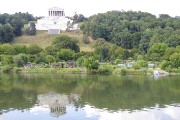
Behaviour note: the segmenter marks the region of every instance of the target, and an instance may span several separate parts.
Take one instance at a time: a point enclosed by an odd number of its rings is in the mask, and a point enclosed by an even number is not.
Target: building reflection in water
[[[66,114],[67,113],[66,108],[67,105],[71,104],[71,101],[77,101],[79,100],[79,96],[76,94],[72,94],[68,95],[64,94],[60,94],[52,92],[49,92],[51,93],[40,95],[38,95],[38,99],[40,107],[41,106],[48,106],[50,109],[50,115],[53,117],[58,117]]]
[[[56,117],[58,117],[62,115],[66,114],[66,106],[61,105],[57,99],[55,102],[55,103],[50,106],[50,108],[51,116]]]

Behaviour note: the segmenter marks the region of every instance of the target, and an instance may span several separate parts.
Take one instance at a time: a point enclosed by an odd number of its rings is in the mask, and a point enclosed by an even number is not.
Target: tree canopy
[[[138,48],[142,53],[147,53],[149,48],[154,44],[157,43],[161,43],[161,42],[165,43],[170,47],[175,47],[179,45],[180,45],[180,19],[174,18],[166,14],[160,14],[159,18],[156,17],[156,16],[149,13],[144,12],[124,11],[109,11],[109,12],[97,14],[97,15],[90,16],[88,20],[84,22],[84,24],[80,27],[83,31],[83,33],[90,35],[93,39],[102,38],[123,48],[128,49]]]
[[[59,51],[61,49],[70,49],[76,52],[79,52],[80,50],[80,46],[79,48],[78,42],[75,38],[67,36],[68,35],[61,35],[57,37],[52,43],[53,47],[54,46],[57,51]]]

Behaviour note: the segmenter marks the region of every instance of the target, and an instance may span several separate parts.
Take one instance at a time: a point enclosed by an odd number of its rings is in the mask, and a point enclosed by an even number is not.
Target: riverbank
[[[7,67],[0,67],[0,72],[3,73],[45,73],[50,74],[55,73],[68,74],[114,74],[131,75],[154,75],[154,73],[155,69],[142,69],[136,70],[132,69],[120,68],[100,68],[96,70],[87,70],[87,69],[83,67],[69,68],[32,68],[16,67],[11,67],[5,66]],[[166,72],[166,75],[180,75],[180,73],[170,72]]]
[[[132,75],[152,75],[154,74],[154,70],[153,69],[147,70],[141,70],[127,69],[123,68],[107,69],[90,70],[86,70],[88,69],[81,67],[83,68],[77,67],[79,68],[19,68],[15,67],[13,68],[8,68],[2,69],[1,67],[1,73],[5,72],[8,73],[45,73],[50,74],[54,73],[57,74],[55,73],[68,74],[93,74],[91,73],[96,74],[115,74]],[[180,75],[180,73],[169,73],[166,75]]]

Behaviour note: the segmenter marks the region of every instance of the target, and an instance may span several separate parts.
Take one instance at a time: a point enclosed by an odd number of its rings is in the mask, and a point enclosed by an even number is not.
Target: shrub
[[[122,73],[120,74],[126,74],[127,72],[127,70],[123,68],[122,68],[120,72]]]
[[[105,74],[112,73],[112,69],[108,67],[102,67],[98,69],[98,73],[103,74]]]
[[[83,35],[82,42],[85,44],[90,44],[90,40],[87,35]]]
[[[7,72],[12,72],[13,68],[14,67],[10,65],[6,65],[2,67],[2,72],[9,73]]]

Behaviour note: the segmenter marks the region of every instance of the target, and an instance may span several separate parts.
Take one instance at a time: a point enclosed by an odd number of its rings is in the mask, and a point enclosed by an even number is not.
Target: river
[[[76,75],[70,74],[0,74],[0,120],[180,120],[180,76],[168,76],[156,78],[152,76],[134,75],[135,76],[123,75],[90,75],[80,74]]]

